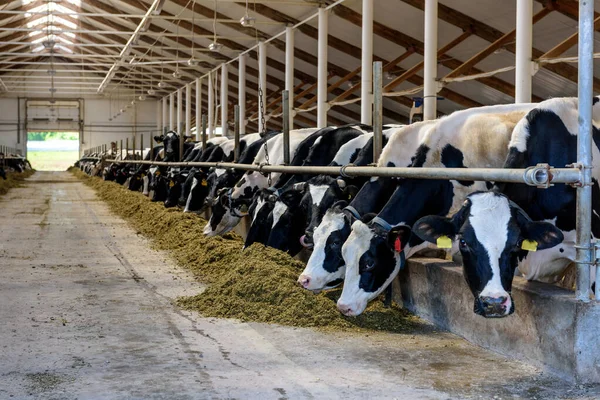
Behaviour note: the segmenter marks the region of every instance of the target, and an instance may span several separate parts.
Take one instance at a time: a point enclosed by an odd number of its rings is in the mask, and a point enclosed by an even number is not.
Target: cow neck
[[[405,179],[401,181],[394,193],[378,215],[379,226],[386,225],[381,222],[382,220],[390,226],[395,226],[402,225],[411,226],[420,218],[427,215],[447,215],[450,210],[452,203],[453,196],[452,183],[448,181],[434,180]]]
[[[378,212],[385,205],[387,200],[392,193],[395,186],[394,181],[390,178],[376,178],[378,179],[368,181],[361,189],[354,199],[351,201],[350,205],[356,210],[359,215],[364,215],[371,212]]]

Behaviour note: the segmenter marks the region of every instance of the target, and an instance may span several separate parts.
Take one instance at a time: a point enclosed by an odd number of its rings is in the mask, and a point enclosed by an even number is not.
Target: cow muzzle
[[[514,303],[511,296],[510,295],[492,296],[479,296],[475,299],[474,308],[475,313],[486,318],[502,318],[514,313]]]
[[[314,247],[314,242],[313,244],[312,238],[307,235],[303,235],[299,240],[302,246],[306,248],[311,249]]]

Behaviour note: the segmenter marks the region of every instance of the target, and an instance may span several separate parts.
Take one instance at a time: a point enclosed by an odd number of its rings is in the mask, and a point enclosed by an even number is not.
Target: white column
[[[362,43],[361,66],[361,123],[369,125],[372,125],[372,115],[373,93],[372,95],[373,79],[372,71],[373,65],[373,4],[374,0],[363,0],[362,7]]]
[[[295,49],[294,31],[292,27],[289,25],[286,29],[286,51],[285,74],[285,88],[289,93],[289,126],[290,130],[293,129],[294,109],[294,47]]]
[[[532,34],[533,0],[517,0],[516,34],[515,69],[515,103],[527,103],[531,102],[532,92]]]
[[[322,128],[327,126],[327,100],[328,70],[327,72],[328,61],[327,57],[328,53],[328,45],[327,41],[328,37],[328,11],[323,8],[319,8],[318,13],[318,44],[317,99],[317,127]]]
[[[163,113],[161,108],[163,107],[164,100],[163,98],[163,101],[157,100],[156,103],[156,130],[157,132],[155,134],[151,135],[151,138],[156,135],[160,135],[162,133],[163,119]]]
[[[201,140],[201,114],[202,98],[201,94],[202,90],[202,85],[201,80],[199,77],[196,81],[196,107],[195,111],[196,125],[196,140],[199,141]]]
[[[182,90],[181,88],[177,90],[177,126],[176,124],[177,133],[180,134],[182,133],[182,111],[183,113],[182,105],[183,101],[182,96]]]
[[[246,54],[239,55],[238,64],[238,104],[239,108],[240,122],[239,131],[241,136],[246,133],[246,68]]]
[[[227,136],[228,132],[228,64],[222,64],[221,69],[221,89],[220,93],[221,97],[221,118],[222,132],[223,136]]]
[[[169,130],[172,131],[174,130],[175,121],[174,118],[175,118],[174,114],[175,100],[175,96],[172,92],[169,96]]]
[[[267,74],[267,67],[266,63],[267,55],[267,51],[266,46],[264,42],[259,42],[258,49],[259,73],[259,89],[262,89],[262,99],[259,95],[259,100],[262,104],[262,109],[259,104],[259,115],[258,124],[259,128],[258,131],[261,132],[263,125],[263,118],[267,115],[263,116],[260,112],[261,108],[266,114],[266,96]]]
[[[191,107],[192,109],[191,100],[191,95],[192,89],[191,84],[187,84],[185,88],[186,103],[185,108],[185,114],[186,136],[191,136]]]
[[[214,91],[213,87],[214,85],[212,72],[209,72],[208,77],[208,115],[207,130],[208,130],[207,134],[208,138],[212,138],[214,135],[214,110],[215,112],[214,103]]]
[[[164,96],[162,100],[162,121],[161,130],[158,135],[162,134],[167,126],[168,113],[167,96]]]
[[[424,70],[424,120],[431,120],[436,118],[437,114],[437,84],[436,80],[437,76],[437,53],[438,31],[437,27],[438,21],[438,0],[425,0],[425,13]]]

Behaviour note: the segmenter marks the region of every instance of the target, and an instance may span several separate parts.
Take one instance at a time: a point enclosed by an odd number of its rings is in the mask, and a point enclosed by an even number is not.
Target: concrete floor
[[[166,255],[150,249],[148,242],[129,228],[124,221],[112,215],[91,189],[75,180],[69,173],[35,173],[25,187],[14,189],[0,200],[0,398],[71,399],[302,399],[307,398],[330,399],[426,399],[599,398],[600,392],[597,387],[573,385],[544,374],[532,367],[478,348],[453,335],[429,329],[408,334],[370,333],[325,333],[311,330],[206,318],[180,310],[171,303],[175,297],[200,291],[202,287],[170,261]]]

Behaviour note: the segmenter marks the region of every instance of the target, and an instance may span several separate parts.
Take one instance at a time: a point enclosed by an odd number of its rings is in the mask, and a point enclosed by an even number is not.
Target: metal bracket
[[[575,249],[583,249],[590,252],[590,258],[593,261],[574,260],[575,263],[584,264],[594,266],[600,265],[600,241],[597,239],[592,239],[590,243],[591,245],[590,247],[574,245]]]
[[[526,168],[523,177],[525,183],[530,186],[534,186],[540,188],[546,189],[553,185],[551,181],[553,177],[550,171],[551,165],[544,163],[540,163],[535,166]]]
[[[574,168],[579,170],[579,181],[576,183],[570,184],[570,186],[575,187],[592,186],[593,184],[591,181],[587,183],[584,182],[585,179],[583,171],[586,169],[592,169],[592,166],[585,166],[583,163],[579,162],[575,162],[577,163],[567,164],[566,167],[569,168]]]

